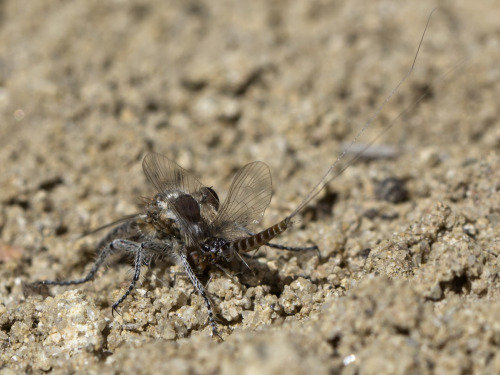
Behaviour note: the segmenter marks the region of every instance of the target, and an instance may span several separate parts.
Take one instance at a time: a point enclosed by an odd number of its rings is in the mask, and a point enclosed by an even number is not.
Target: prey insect
[[[254,234],[252,230],[261,220],[271,200],[272,186],[270,170],[266,164],[258,161],[246,165],[236,173],[225,200],[222,204],[215,190],[202,184],[192,174],[164,156],[154,153],[147,154],[143,161],[143,169],[148,181],[156,188],[156,194],[147,202],[144,212],[124,219],[97,244],[99,254],[89,273],[81,279],[62,281],[47,280],[38,282],[43,285],[72,285],[85,283],[93,279],[108,257],[114,253],[126,253],[134,257],[134,273],[128,288],[112,306],[113,312],[129,296],[139,279],[142,266],[150,264],[154,258],[169,257],[182,267],[196,290],[202,297],[208,312],[208,318],[213,337],[219,335],[211,302],[204,286],[198,277],[198,273],[209,267],[221,268],[236,258],[265,245],[286,250],[313,250],[317,247],[293,248],[274,244],[269,242],[292,226],[294,217],[318,195],[326,185],[339,175],[365,152],[368,147],[393,126],[396,119],[386,126],[380,134],[348,161],[344,167],[336,170],[337,164],[345,155],[348,148],[352,146],[412,72],[431,16],[431,12],[417,49],[411,68],[354,138],[349,146],[336,160],[298,206],[280,222]]]

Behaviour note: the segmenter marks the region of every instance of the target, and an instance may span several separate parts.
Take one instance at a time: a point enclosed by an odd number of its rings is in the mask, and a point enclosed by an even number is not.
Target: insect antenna
[[[319,181],[309,192],[300,204],[287,216],[280,222],[254,235],[229,242],[224,246],[225,250],[229,249],[233,252],[244,254],[256,249],[264,245],[268,245],[273,238],[282,233],[293,225],[293,218],[309,204],[329,183],[340,175],[348,168],[363,156],[365,152],[378,140],[384,135],[404,116],[429,95],[427,91],[422,95],[403,111],[389,122],[372,140],[355,153],[353,157],[336,170],[338,163],[343,159],[365,131],[373,122],[413,72],[425,35],[430,23],[431,17],[437,8],[434,8],[429,15],[410,68],[404,76],[364,124],[349,144],[338,157],[332,165],[328,168]],[[459,68],[457,66],[462,64],[467,60],[465,58],[442,76],[440,80],[444,80],[452,72]],[[270,247],[275,247],[274,244]]]
[[[320,180],[310,191],[303,200],[292,212],[286,219],[290,220],[295,216],[321,192],[325,186],[340,175],[360,158],[368,148],[369,148],[388,131],[393,127],[396,121],[409,111],[404,111],[390,122],[377,136],[368,143],[359,151],[341,168],[332,175],[338,163],[342,160],[349,150],[358,140],[365,131],[373,122],[391,99],[392,99],[399,89],[409,77],[412,73],[421,47],[432,16],[437,8],[434,8],[429,15],[415,54],[411,67],[405,75],[393,89],[376,110],[368,119],[349,144],[342,152],[331,166],[329,167]],[[428,95],[424,93],[409,109],[413,108],[417,104]]]

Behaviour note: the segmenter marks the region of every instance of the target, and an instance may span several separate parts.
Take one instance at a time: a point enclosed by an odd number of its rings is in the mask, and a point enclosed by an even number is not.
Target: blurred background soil
[[[498,1],[250,1],[1,1],[0,5],[0,373],[146,373],[429,374],[500,373],[500,243],[500,135],[498,99],[500,95],[500,9]],[[437,6],[413,73],[350,151],[362,147],[396,119],[387,134],[308,205],[293,228],[275,242],[296,246],[318,244],[321,254],[261,249],[249,264],[254,273],[239,264],[230,269],[234,277],[214,269],[207,287],[217,311],[223,343],[211,338],[206,309],[179,266],[158,261],[113,318],[110,305],[121,295],[132,277],[130,263],[117,258],[95,281],[79,287],[54,287],[37,294],[22,287],[34,280],[78,278],[90,268],[100,234],[79,238],[79,234],[139,211],[138,198],[153,193],[142,172],[141,160],[149,150],[169,156],[224,197],[235,171],[257,159],[268,163],[273,177],[273,197],[260,228],[276,223],[294,209],[408,71],[430,11]],[[353,155],[349,151],[339,167]]]

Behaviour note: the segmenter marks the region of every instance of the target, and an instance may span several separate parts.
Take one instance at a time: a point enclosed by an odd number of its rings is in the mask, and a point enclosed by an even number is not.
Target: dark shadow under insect
[[[107,258],[114,253],[126,253],[135,257],[133,277],[126,291],[112,306],[113,313],[133,290],[139,278],[142,266],[150,264],[153,259],[166,257],[181,265],[198,293],[202,296],[208,311],[209,322],[214,336],[219,336],[212,307],[205,288],[197,276],[209,267],[216,267],[224,270],[224,265],[229,264],[235,256],[241,256],[264,245],[282,250],[301,251],[318,250],[317,246],[305,247],[291,247],[270,243],[271,240],[291,226],[291,220],[296,211],[277,224],[255,234],[250,230],[254,225],[259,223],[271,199],[272,185],[269,167],[264,162],[254,162],[246,165],[235,176],[225,202],[221,205],[215,191],[211,188],[204,186],[190,173],[162,155],[151,153],[144,158],[143,168],[148,180],[156,187],[157,194],[147,202],[144,213],[131,216],[119,222],[97,245],[99,255],[88,274],[80,279],[61,281],[46,280],[35,283],[40,285],[71,285],[82,284],[92,280]]]

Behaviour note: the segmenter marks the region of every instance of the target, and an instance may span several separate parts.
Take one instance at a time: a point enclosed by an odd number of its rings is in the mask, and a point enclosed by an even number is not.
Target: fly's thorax
[[[192,245],[193,239],[198,239],[205,238],[208,234],[206,228],[209,228],[211,222],[215,219],[219,205],[218,197],[214,190],[206,187],[202,187],[197,191],[191,194],[187,194],[179,190],[156,194],[149,202],[146,207],[146,212],[141,230],[145,232],[155,231],[159,234],[181,238],[185,238],[187,245]],[[189,232],[188,236],[185,235]]]

